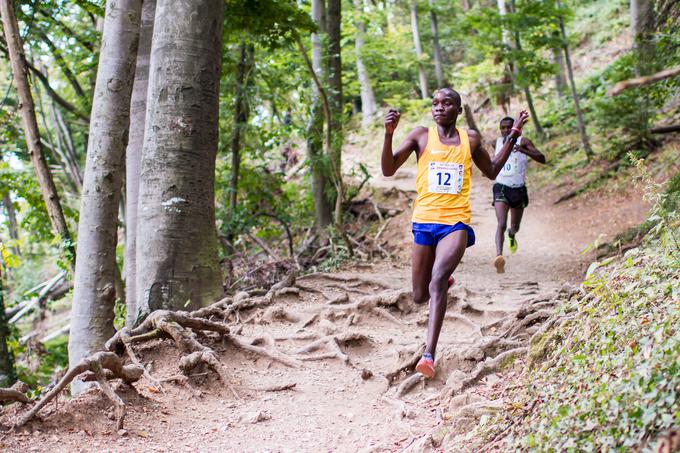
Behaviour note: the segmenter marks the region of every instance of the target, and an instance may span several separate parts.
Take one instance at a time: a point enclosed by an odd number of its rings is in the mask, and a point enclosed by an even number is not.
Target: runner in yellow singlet
[[[515,121],[507,141],[492,159],[483,147],[481,136],[477,131],[456,128],[456,120],[462,111],[460,95],[454,89],[444,88],[435,92],[432,101],[432,115],[436,126],[430,128],[416,127],[395,152],[392,147],[392,139],[401,114],[395,110],[390,110],[385,118],[385,135],[381,161],[382,172],[386,176],[392,176],[414,151],[418,161],[416,184],[418,195],[414,205],[412,229],[414,236],[414,244],[412,250],[412,277],[414,302],[421,304],[430,301],[427,337],[425,352],[415,369],[426,377],[434,377],[434,359],[438,340],[447,306],[447,281],[461,260],[466,248],[474,244],[475,239],[474,232],[470,226],[471,214],[470,195],[472,161],[489,179],[495,179],[508,158],[517,138],[528,119],[528,113],[522,110]]]

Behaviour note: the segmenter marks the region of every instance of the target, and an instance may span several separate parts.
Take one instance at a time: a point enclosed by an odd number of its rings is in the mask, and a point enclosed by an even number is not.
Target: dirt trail
[[[270,336],[278,348],[305,361],[294,369],[261,357],[216,345],[239,400],[207,370],[197,371],[188,385],[165,384],[165,394],[155,389],[143,380],[135,384],[139,394],[131,389],[120,393],[129,406],[124,432],[116,432],[110,403],[96,389],[58,407],[51,403],[40,418],[18,432],[3,435],[0,448],[7,451],[229,451],[247,452],[274,451],[309,452],[400,451],[421,445],[448,416],[449,406],[427,398],[437,395],[459,363],[444,360],[435,379],[419,385],[400,402],[394,397],[395,387],[410,373],[398,378],[395,386],[390,386],[384,375],[424,342],[426,307],[410,308],[409,209],[391,221],[389,238],[400,250],[392,262],[351,266],[329,276],[317,275],[298,281],[300,292],[279,296],[270,308],[242,313],[237,329],[246,337]],[[519,252],[508,259],[506,274],[498,275],[493,267],[495,218],[490,202],[491,183],[476,174],[472,185],[473,223],[478,243],[468,250],[456,274],[456,283],[450,291],[450,312],[462,315],[445,321],[439,351],[458,351],[477,338],[478,329],[498,321],[532,298],[549,297],[567,281],[581,274],[584,259],[577,254],[589,240],[578,227],[579,217],[593,215],[572,206],[553,207],[548,193],[529,193],[532,199],[519,234]],[[153,364],[151,372],[159,378],[177,374],[178,351],[158,341],[139,351],[144,362]],[[406,168],[398,180],[375,180],[375,186],[410,188],[414,181]],[[470,391],[481,395],[500,378],[493,373]],[[295,354],[313,342],[312,335],[330,340],[317,350]],[[384,296],[380,305],[370,307],[366,301],[375,296]],[[352,306],[353,302],[366,302],[366,306]],[[275,385],[292,388],[274,391]],[[599,226],[604,228],[607,220],[602,218]],[[640,219],[626,218],[630,224]]]

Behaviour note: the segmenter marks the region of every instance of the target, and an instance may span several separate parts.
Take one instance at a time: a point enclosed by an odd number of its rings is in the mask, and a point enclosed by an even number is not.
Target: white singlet
[[[520,135],[517,140],[510,155],[503,168],[496,178],[495,181],[508,187],[517,188],[525,185],[528,160],[528,156],[519,150],[522,138]],[[498,137],[496,142],[495,155],[499,153],[504,143],[503,137]]]

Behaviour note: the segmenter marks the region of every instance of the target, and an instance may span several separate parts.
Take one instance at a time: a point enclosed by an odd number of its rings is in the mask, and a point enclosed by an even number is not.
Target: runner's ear
[[[462,114],[463,110],[463,108],[461,107],[459,107],[458,112],[458,114]]]

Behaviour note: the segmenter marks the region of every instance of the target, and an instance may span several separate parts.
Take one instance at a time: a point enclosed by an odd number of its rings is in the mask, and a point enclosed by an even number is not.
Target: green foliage
[[[652,204],[650,220],[661,226],[654,230],[643,247],[631,250],[618,260],[610,259],[592,266],[584,286],[586,294],[563,302],[557,311],[564,321],[533,343],[534,356],[545,354],[545,359],[536,361],[540,366],[525,375],[524,385],[510,396],[512,408],[528,407],[537,402],[536,406],[520,424],[514,423],[518,415],[513,408],[499,415],[493,432],[510,429],[507,448],[514,450],[551,451],[630,451],[638,446],[647,444],[658,432],[680,423],[680,370],[677,358],[680,354],[680,331],[676,328],[680,321],[680,249],[674,238],[680,228],[676,210],[666,210],[670,199],[677,200],[680,178],[674,179],[666,196],[651,178],[640,160],[635,160],[638,182]]]

